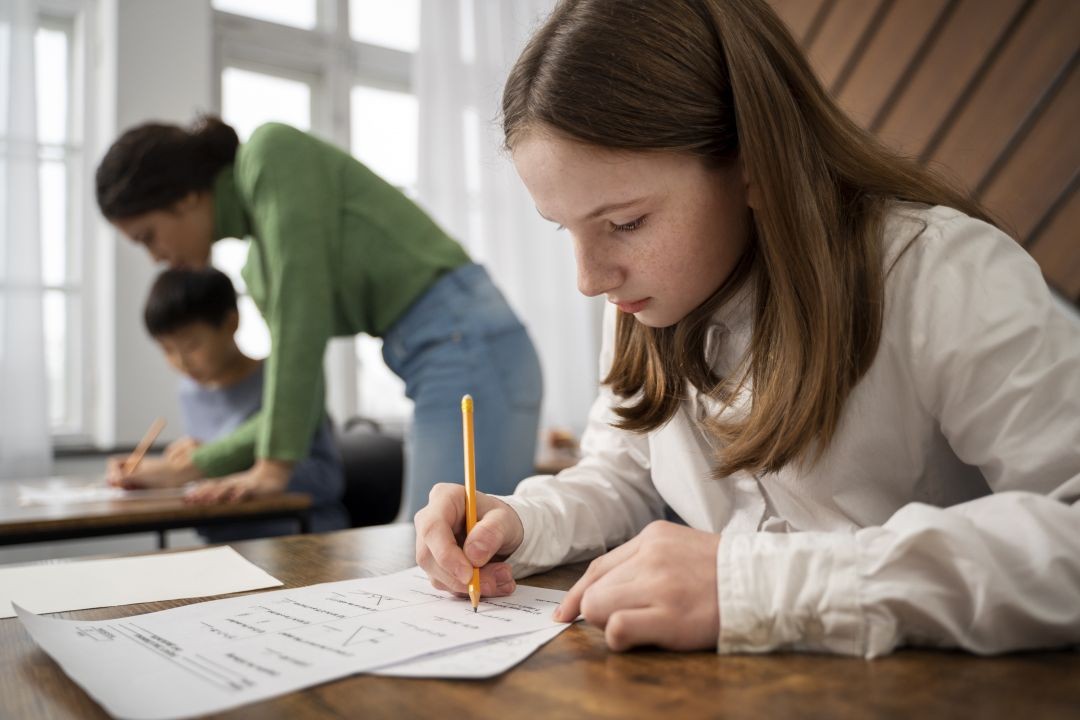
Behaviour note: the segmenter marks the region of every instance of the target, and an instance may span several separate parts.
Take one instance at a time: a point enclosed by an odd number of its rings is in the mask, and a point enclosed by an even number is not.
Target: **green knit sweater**
[[[304,458],[326,407],[322,365],[325,348],[331,336],[382,335],[442,273],[470,261],[465,251],[408,198],[344,151],[288,126],[272,123],[260,126],[238,150],[234,164],[221,171],[214,184],[215,238],[250,238],[249,254],[242,272],[249,293],[266,320],[271,336],[271,354],[266,362],[262,409],[232,434],[198,448],[193,461],[208,478],[245,470],[259,457],[293,462]]]

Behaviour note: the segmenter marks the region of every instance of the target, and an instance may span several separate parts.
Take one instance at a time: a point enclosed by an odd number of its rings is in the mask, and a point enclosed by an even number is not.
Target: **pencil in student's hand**
[[[466,536],[471,533],[476,523],[477,510],[476,501],[475,455],[473,421],[473,401],[470,395],[465,394],[461,402],[463,422],[464,458],[466,500]],[[475,613],[480,599],[480,584],[479,569],[474,567],[468,587],[468,592]]]
[[[166,424],[165,419],[158,417],[151,425],[135,449],[123,464],[123,470],[125,475],[134,472],[144,456],[158,436]]]

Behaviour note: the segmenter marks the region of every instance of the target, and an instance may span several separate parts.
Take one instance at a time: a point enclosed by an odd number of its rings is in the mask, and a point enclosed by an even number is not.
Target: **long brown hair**
[[[759,199],[752,213],[752,246],[734,273],[711,298],[672,327],[653,329],[620,312],[617,323],[614,362],[604,382],[626,401],[616,408],[621,428],[645,433],[667,423],[683,401],[687,382],[726,403],[750,380],[753,394],[748,414],[735,422],[707,421],[707,431],[718,440],[716,477],[742,470],[775,471],[792,461],[817,458],[834,436],[846,398],[874,360],[881,334],[886,270],[882,239],[885,217],[895,200],[950,206],[983,220],[990,219],[977,204],[936,174],[892,152],[846,117],[824,90],[786,27],[764,0],[563,0],[534,34],[509,75],[503,95],[503,127],[508,149],[524,133],[540,128],[609,149],[690,153],[718,166],[740,160]],[[707,363],[703,345],[711,316],[748,280],[754,287],[753,330],[746,362],[732,377],[717,377]]]

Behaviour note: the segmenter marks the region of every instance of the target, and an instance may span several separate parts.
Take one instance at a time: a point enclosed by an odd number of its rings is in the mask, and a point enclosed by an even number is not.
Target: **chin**
[[[633,315],[637,321],[645,326],[657,329],[661,329],[672,326],[680,321],[683,317],[672,318],[664,314],[650,312],[647,310]]]

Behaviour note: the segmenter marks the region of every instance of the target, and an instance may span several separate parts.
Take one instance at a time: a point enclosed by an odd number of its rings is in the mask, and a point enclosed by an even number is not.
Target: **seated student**
[[[876,656],[905,644],[959,647],[981,654],[1080,643],[1080,333],[1054,302],[1035,262],[969,198],[933,174],[888,150],[844,116],[823,88],[783,24],[764,0],[564,0],[532,38],[509,75],[503,97],[503,133],[513,161],[540,214],[565,228],[574,246],[581,293],[607,296],[600,390],[583,442],[584,459],[559,475],[526,479],[508,498],[478,494],[478,523],[459,549],[465,504],[461,486],[438,485],[416,518],[417,560],[437,586],[464,593],[474,565],[481,567],[481,593],[508,594],[518,576],[598,556],[555,614],[566,622],[579,615],[601,627],[614,650],[640,645],[739,652],[803,650]],[[661,521],[666,502],[688,526]]]
[[[180,386],[180,404],[187,436],[171,443],[162,458],[144,458],[146,464],[186,464],[198,446],[239,429],[260,409],[264,378],[263,363],[245,355],[238,347],[234,337],[239,321],[236,293],[228,277],[214,268],[194,270],[174,269],[163,271],[152,285],[143,316],[147,330],[163,350],[170,364],[183,375]],[[344,473],[329,419],[325,414],[311,441],[308,456],[293,467],[286,491],[309,494],[314,504],[310,512],[311,529],[317,533],[348,527],[346,511],[340,501],[344,490]],[[252,537],[290,534],[297,531],[296,522],[285,520],[198,528],[200,534],[210,542],[224,542]],[[146,487],[148,481],[125,478],[122,469],[122,458],[110,460],[109,481],[121,487]],[[255,459],[250,453],[232,458],[232,473],[250,467]],[[148,472],[143,476],[170,478],[171,474]]]

